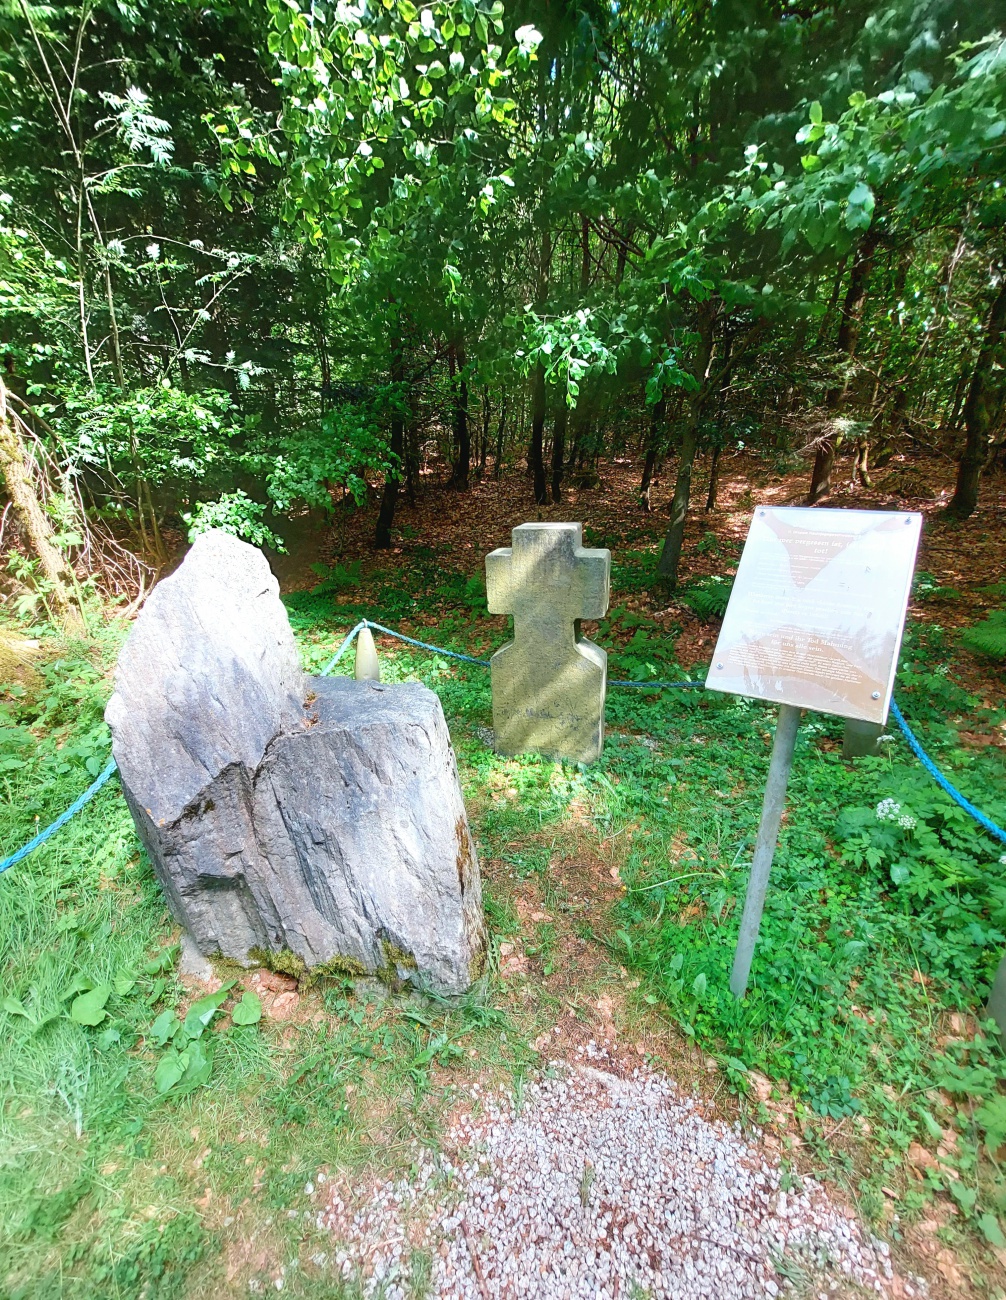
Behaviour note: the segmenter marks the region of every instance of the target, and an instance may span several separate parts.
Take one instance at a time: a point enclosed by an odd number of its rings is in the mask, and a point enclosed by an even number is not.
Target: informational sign
[[[756,508],[706,682],[706,688],[882,724],[886,723],[922,522],[918,513],[783,507]]]

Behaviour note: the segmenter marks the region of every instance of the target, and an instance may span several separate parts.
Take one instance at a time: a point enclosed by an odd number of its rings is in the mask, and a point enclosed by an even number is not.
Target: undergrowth
[[[491,699],[485,670],[399,647],[381,655],[385,681],[420,678],[441,695],[484,859],[547,882],[550,858],[541,831],[560,833],[574,803],[600,836],[621,847],[622,900],[593,936],[640,979],[640,1012],[668,1018],[718,1061],[730,1087],[751,1097],[755,1070],[768,1076],[832,1174],[848,1159],[821,1137],[842,1130],[870,1154],[855,1179],[862,1209],[881,1220],[893,1186],[903,1216],[943,1190],[992,1245],[1000,1246],[1006,1191],[995,1153],[1006,1135],[1004,1056],[978,1018],[1006,939],[1003,850],[935,788],[895,736],[880,757],[847,764],[840,758],[841,722],[812,714],[804,718],[749,996],[738,1004],[726,986],[771,745],[772,713],[764,704],[694,691],[611,690],[604,759],[590,768],[498,757],[490,749]],[[174,931],[114,780],[56,839],[0,879],[0,1258],[0,1293],[14,1297],[170,1297],[219,1290],[229,1240],[257,1240],[263,1251],[234,1264],[242,1281],[283,1279],[288,1295],[341,1295],[317,1259],[331,1246],[315,1229],[306,1190],[319,1171],[408,1165],[413,1141],[435,1142],[443,1108],[471,1062],[517,1081],[536,1057],[526,1044],[532,1025],[490,975],[488,991],[453,1009],[407,995],[379,997],[334,981],[321,990],[318,1016],[286,1030],[265,1023],[235,986],[198,1026],[174,970]],[[13,849],[70,803],[107,761],[109,737],[101,716],[120,632],[84,646],[48,645],[39,690],[12,684],[2,702],[0,844]],[[317,669],[352,624],[365,614],[468,653],[487,654],[504,638],[486,618],[482,581],[449,571],[449,557],[433,553],[409,572],[373,576],[368,594],[350,569],[287,602],[308,669]],[[964,746],[958,732],[1002,722],[953,678],[951,638],[934,630],[909,632],[899,675],[899,700],[947,771],[1000,825],[1006,818],[1002,751]],[[610,676],[640,682],[703,675],[678,664],[672,639],[627,605],[616,606],[596,634],[611,654]],[[509,900],[486,879],[486,908],[494,938],[519,936]],[[939,1162],[908,1178],[904,1154],[912,1143],[941,1148]],[[550,973],[555,930],[543,924],[527,950]],[[643,562],[628,554],[625,587]],[[507,798],[485,797],[503,782]]]

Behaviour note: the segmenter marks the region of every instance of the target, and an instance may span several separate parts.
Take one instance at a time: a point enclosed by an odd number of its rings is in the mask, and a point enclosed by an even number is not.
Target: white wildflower
[[[901,828],[909,831],[914,830],[917,824],[916,818],[910,814],[905,813],[897,818],[898,824]]]
[[[999,865],[1006,865],[1006,853],[999,858]]]
[[[876,816],[879,821],[896,821],[901,813],[901,805],[892,798],[885,798],[876,806]]]

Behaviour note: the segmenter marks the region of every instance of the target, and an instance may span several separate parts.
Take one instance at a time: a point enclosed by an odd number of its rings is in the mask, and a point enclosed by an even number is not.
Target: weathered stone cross
[[[508,755],[530,752],[586,763],[601,757],[606,687],[606,651],[580,636],[580,620],[602,618],[609,606],[610,550],[583,548],[580,523],[527,523],[512,530],[512,548],[499,548],[486,557],[487,592],[489,612],[514,615],[514,640],[492,655],[491,673],[496,751]]]

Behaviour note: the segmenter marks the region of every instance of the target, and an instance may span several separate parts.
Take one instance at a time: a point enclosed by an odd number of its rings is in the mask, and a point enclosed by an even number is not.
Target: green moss
[[[257,948],[249,949],[249,959],[264,967],[277,973],[284,974],[299,980],[303,977],[308,968],[303,959],[288,949],[273,951]]]

